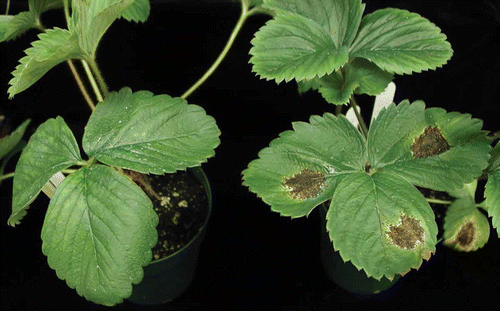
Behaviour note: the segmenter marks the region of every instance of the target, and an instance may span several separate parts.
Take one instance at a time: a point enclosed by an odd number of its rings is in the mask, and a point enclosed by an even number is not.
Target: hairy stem
[[[89,64],[85,61],[83,60],[81,61],[84,68],[87,76],[98,101],[98,102],[102,102],[103,100],[103,98],[93,74],[91,68],[90,70]]]
[[[354,97],[355,96],[351,96],[349,102],[358,120],[361,131],[365,138],[369,137],[368,136],[368,129],[366,124],[362,118],[358,110],[358,105]]]
[[[68,60],[67,62],[78,86],[82,94],[90,109],[93,111],[95,110],[95,106],[86,89],[72,61],[73,60]]]
[[[428,201],[426,202],[437,204],[441,204],[448,205],[454,202],[451,201],[443,200],[431,198],[424,198]]]
[[[10,173],[3,175],[0,176],[0,181],[5,180],[3,179],[13,178],[15,173],[13,172],[11,173]]]

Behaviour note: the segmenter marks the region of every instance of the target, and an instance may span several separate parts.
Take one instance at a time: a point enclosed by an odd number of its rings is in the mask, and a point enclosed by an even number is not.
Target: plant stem
[[[10,0],[7,0],[6,8],[6,12],[5,15],[9,15],[10,4]]]
[[[353,95],[350,99],[349,102],[350,104],[353,109],[360,126],[361,130],[361,131],[366,139],[368,136],[368,129],[366,124],[362,118],[357,108],[358,108],[358,105]]]
[[[0,176],[0,181],[6,179],[14,177],[14,173],[15,174],[13,171],[12,173],[10,173],[3,175]]]
[[[448,205],[452,203],[453,203],[453,202],[445,200],[436,199],[430,198],[424,198],[428,201],[426,202],[437,204],[441,204]]]
[[[95,76],[97,79],[97,83],[98,81],[102,94],[103,92],[104,97],[106,97],[109,92],[103,76],[102,75],[100,70],[95,60],[94,60],[90,62],[90,66],[92,70],[92,72]]]
[[[92,101],[76,69],[76,68],[73,63],[72,60],[67,60],[68,66],[69,66],[77,84],[85,100],[92,111],[96,110],[95,109],[95,106]]]
[[[233,30],[224,48],[218,57],[212,65],[198,81],[190,88],[183,94],[182,93],[181,98],[186,98],[190,95],[202,84],[208,79],[221,63],[225,57],[232,46],[245,21],[250,15],[255,13],[255,11],[248,11],[248,9],[242,2],[242,11],[238,21]]]
[[[87,76],[90,82],[99,103],[103,101],[103,98],[93,74],[88,64],[85,60],[83,60],[81,61],[84,68]]]

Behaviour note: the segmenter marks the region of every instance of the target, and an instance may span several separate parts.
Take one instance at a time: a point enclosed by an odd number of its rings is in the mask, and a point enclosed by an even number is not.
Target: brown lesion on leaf
[[[457,235],[456,236],[455,240],[450,241],[448,242],[447,240],[446,244],[452,245],[456,245],[456,247],[465,251],[471,250],[474,246],[474,241],[476,230],[476,229],[473,222],[466,222],[460,229]]]
[[[411,147],[411,150],[414,158],[427,158],[432,156],[441,154],[445,152],[451,148],[451,147],[446,140],[437,126],[432,127],[427,127],[422,134],[415,139]]]
[[[392,244],[397,246],[403,249],[415,249],[415,248],[419,242],[423,244],[424,243],[425,233],[424,229],[421,227],[420,220],[410,217],[404,213],[400,218],[400,224],[390,226],[388,231],[386,233]]]
[[[290,178],[286,178],[282,184],[286,188],[290,190],[290,196],[295,199],[300,200],[304,200],[308,198],[313,198],[318,196],[323,192],[323,188],[325,181],[325,174],[308,169],[302,169],[300,172],[294,175]]]

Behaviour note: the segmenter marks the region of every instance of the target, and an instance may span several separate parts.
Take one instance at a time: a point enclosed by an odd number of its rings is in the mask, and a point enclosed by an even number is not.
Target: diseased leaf
[[[35,133],[31,136],[27,145],[23,150],[16,166],[13,184],[12,213],[8,220],[8,225],[15,226],[25,214],[24,210],[37,196],[47,181],[56,173],[73,165],[81,160],[77,142],[71,131],[64,121],[60,116],[56,118],[48,120],[40,126]]]
[[[259,153],[259,159],[252,161],[243,172],[243,184],[249,187],[250,191],[255,193],[275,211],[287,216],[300,217],[309,214],[314,207],[331,198],[337,182],[345,174],[364,170],[366,158],[366,148],[362,137],[358,130],[343,116],[336,117],[327,113],[322,116],[312,116],[309,123],[301,122],[293,122],[294,131],[285,131],[266,148]]]
[[[399,177],[383,172],[378,172],[372,175],[364,173],[352,173],[341,180],[337,186],[327,214],[327,228],[335,250],[339,251],[344,261],[351,261],[354,266],[365,271],[368,276],[379,280],[384,276],[391,280],[397,274],[405,275],[412,268],[417,269],[422,265],[422,259],[428,260],[435,251],[436,239],[438,231],[433,212],[428,203],[418,190]]]
[[[149,0],[135,0],[128,8],[124,10],[121,16],[122,17],[128,21],[140,22],[144,22],[148,19],[150,12],[150,4]]]
[[[482,247],[487,243],[490,233],[490,227],[487,219],[476,207],[473,197],[460,198],[456,200],[448,207],[444,221],[444,244],[456,250],[465,252],[474,251]]]
[[[75,289],[80,295],[93,302],[109,306],[119,303],[132,294],[132,285],[140,282],[143,277],[143,269],[152,259],[151,248],[157,243],[157,233],[155,228],[158,223],[158,217],[154,211],[152,203],[145,193],[127,177],[106,166],[95,165],[88,168],[85,167],[68,176],[58,188],[48,207],[42,230],[42,251],[47,256],[49,266],[56,271],[59,278],[66,281],[69,287]]]
[[[367,15],[362,19],[358,34],[349,50],[349,58],[357,57],[365,58],[373,62],[383,70],[398,74],[410,74],[424,70],[435,69],[442,66],[451,58],[453,51],[445,36],[438,27],[416,13],[411,13],[405,10],[389,8],[379,10]]]
[[[336,47],[329,33],[317,23],[303,16],[291,15],[279,16],[268,22],[256,34],[252,42],[253,46],[250,51],[251,57],[250,61],[253,65],[252,71],[269,80],[274,79],[279,83],[284,80],[288,82],[293,79],[300,81],[304,79],[310,79],[331,73],[347,62],[347,47]]]
[[[100,161],[106,164],[141,172],[159,174],[170,173],[199,165],[215,154],[214,150],[218,145],[220,132],[213,118],[207,115],[201,106],[189,105],[183,98],[173,98],[167,95],[155,95],[147,91],[132,92],[130,88],[123,88],[117,93],[111,93],[97,108],[90,118],[83,137],[83,148],[90,157],[95,157]]]
[[[12,73],[14,77],[9,82],[10,87],[8,91],[10,98],[26,89],[39,80],[45,73],[58,64],[64,61],[74,58],[79,58],[83,56],[81,51],[78,46],[78,41],[77,37],[66,30],[56,28],[47,30],[46,33],[38,34],[39,40],[33,42],[31,47],[25,51],[26,56],[20,59],[20,63]]]
[[[454,112],[447,113],[444,109],[433,108],[425,109],[423,101],[417,101],[410,106],[408,101],[403,101],[396,107],[393,103],[386,109],[382,110],[371,126],[368,137],[369,161],[374,168],[395,173],[413,184],[431,189],[445,191],[461,187],[481,175],[488,162],[490,147],[486,135],[486,131],[482,131],[482,121],[478,119],[471,119],[471,115]]]

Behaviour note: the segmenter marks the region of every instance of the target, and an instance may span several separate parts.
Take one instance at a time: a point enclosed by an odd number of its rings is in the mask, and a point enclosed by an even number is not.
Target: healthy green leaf
[[[498,236],[500,237],[500,166],[491,171],[488,175],[488,180],[485,189],[485,193],[487,210],[489,217],[492,217],[492,223],[493,227],[497,229]],[[497,142],[497,146],[499,145]]]
[[[145,22],[149,16],[150,12],[150,4],[149,0],[135,0],[128,8],[124,10],[121,16],[122,17],[128,21],[141,22]]]
[[[327,102],[338,105],[347,104],[353,93],[360,94],[366,94],[374,96],[379,94],[384,91],[387,86],[393,79],[393,75],[382,70],[372,63],[364,59],[357,58],[345,65],[342,70],[345,74],[345,78],[337,71],[331,74],[318,78],[299,82],[299,92],[302,93],[310,89],[319,89],[319,91]]]
[[[41,14],[44,12],[54,9],[61,8],[65,5],[63,0],[29,0],[29,2],[30,12],[34,12],[32,13],[39,19]]]
[[[60,116],[54,119],[50,119],[43,123],[31,137],[27,145],[24,149],[20,157],[16,166],[13,184],[12,213],[8,220],[9,225],[14,226],[19,223],[20,219],[26,214],[24,210],[37,196],[47,181],[56,173],[73,165],[81,160],[77,142],[71,131],[64,121]]]
[[[353,41],[357,33],[365,6],[360,0],[311,0],[307,1],[297,0],[265,0],[265,6],[277,12],[278,15],[287,15],[291,13],[305,17],[318,23],[331,37],[336,47],[344,46],[349,47]]]
[[[95,303],[111,306],[121,302],[132,294],[132,285],[140,282],[143,277],[143,268],[152,260],[151,248],[157,243],[157,233],[155,228],[158,223],[158,217],[154,211],[152,203],[142,190],[128,178],[107,166],[95,165],[88,168],[82,168],[65,179],[50,202],[42,229],[42,251],[48,258],[48,265],[56,271],[59,278],[66,281],[70,288],[76,289],[78,294]]]
[[[123,88],[117,93],[111,93],[97,108],[90,118],[83,137],[83,148],[91,158],[95,156],[102,163],[145,173],[162,174],[166,172],[170,173],[190,167],[198,166],[214,155],[214,150],[218,145],[220,132],[213,118],[207,115],[201,106],[189,105],[183,98],[173,98],[167,95],[154,95],[147,91],[132,92],[129,88]]]
[[[472,197],[456,199],[448,208],[444,221],[444,244],[459,251],[474,251],[484,246],[488,240],[490,233],[490,227],[487,218],[476,208],[474,200]]]
[[[317,23],[303,16],[290,14],[275,17],[277,18],[270,21],[257,32],[252,42],[253,46],[250,51],[251,57],[250,61],[253,65],[252,71],[269,80],[274,78],[278,84],[284,80],[288,82],[293,79],[300,81],[304,79],[310,79],[331,73],[347,62],[347,47],[336,47],[331,35]]]
[[[14,16],[10,15],[0,15],[0,42],[8,41],[15,39],[24,33],[28,30],[32,28],[36,28],[38,26],[36,16],[31,12],[22,12]]]
[[[136,0],[72,0],[73,19],[70,30],[74,29],[78,36],[80,46],[87,56],[93,59],[98,45],[101,38],[114,21],[121,16],[124,11]]]
[[[364,170],[366,158],[366,149],[364,141],[358,130],[343,116],[337,118],[333,115],[327,113],[322,116],[312,116],[309,123],[301,122],[293,123],[294,131],[285,131],[266,148],[259,153],[259,159],[252,161],[243,172],[243,184],[249,187],[250,191],[255,193],[275,211],[287,216],[300,217],[309,214],[314,207],[331,198],[337,182],[345,174]]]
[[[31,86],[53,67],[62,62],[69,59],[82,57],[82,53],[78,46],[78,41],[77,37],[66,30],[57,28],[47,30],[47,32],[38,35],[39,40],[33,42],[32,47],[25,50],[26,56],[21,59],[20,63],[12,73],[14,77],[9,81],[10,87],[8,91],[10,98]]]
[[[361,22],[357,36],[349,50],[349,58],[357,57],[365,58],[373,62],[382,69],[397,74],[408,74],[425,70],[434,69],[443,65],[451,58],[453,51],[450,44],[446,41],[446,37],[439,28],[426,19],[415,13],[411,13],[405,10],[388,8],[379,10],[365,16]]]
[[[370,176],[365,173],[354,173],[347,176],[340,181],[333,196],[327,215],[327,229],[335,249],[339,251],[344,261],[351,261],[354,266],[365,271],[368,276],[379,280],[384,276],[392,280],[395,274],[405,275],[411,268],[418,269],[421,265],[423,259],[428,260],[435,251],[436,239],[438,231],[433,212],[425,199],[418,190],[399,177],[383,172],[378,172]]]
[[[16,128],[16,130],[9,135],[0,139],[0,159],[1,159],[6,155],[12,151],[19,143],[21,140],[27,127],[31,120],[27,118],[20,126]]]
[[[242,4],[245,5],[246,8],[250,8],[254,6],[261,5],[263,4],[263,0],[239,0],[238,2],[244,3]]]
[[[485,131],[481,131],[482,121],[478,119],[471,119],[471,115],[454,112],[447,113],[444,109],[436,108],[425,109],[423,101],[417,101],[410,106],[408,101],[404,101],[396,107],[393,103],[386,109],[382,110],[371,126],[368,137],[369,162],[374,168],[395,173],[413,184],[432,189],[445,191],[460,187],[481,175],[488,162],[490,147]]]
[[[488,166],[486,170],[488,172],[493,171],[498,168],[500,167],[500,143],[497,142],[495,146],[492,150],[490,154],[491,155]]]

